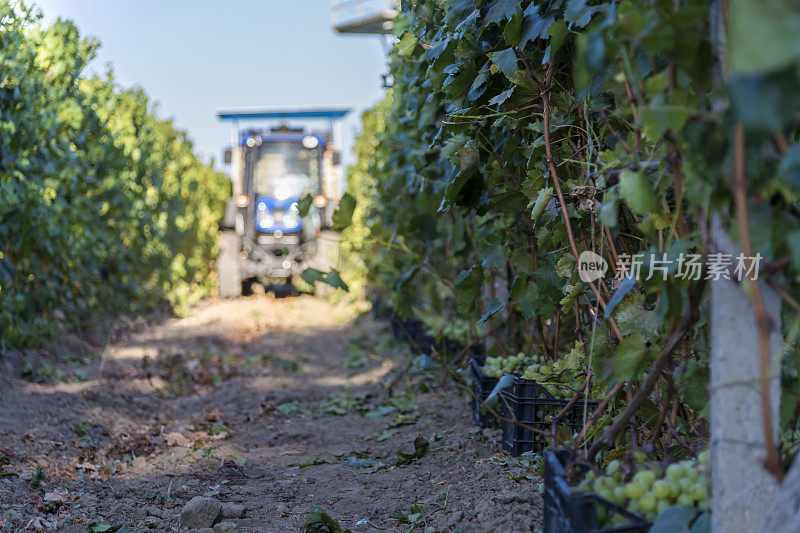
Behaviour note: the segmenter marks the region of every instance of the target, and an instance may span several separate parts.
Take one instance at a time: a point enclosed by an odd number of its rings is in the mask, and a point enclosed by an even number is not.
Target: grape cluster
[[[584,354],[581,343],[576,343],[575,347],[561,359],[551,364],[543,364],[535,363],[527,367],[523,374],[523,378],[533,380],[540,384],[547,392],[557,398],[571,398],[579,391],[587,373],[587,367],[584,361]]]
[[[610,461],[605,475],[597,476],[591,471],[576,489],[583,491],[593,491],[601,497],[650,520],[654,520],[663,510],[674,505],[685,505],[707,510],[710,506],[710,455],[707,449],[695,459],[691,459],[671,464],[665,470],[661,464],[640,463],[635,471],[627,476],[623,474],[622,463],[618,460]],[[614,524],[624,521],[624,517],[617,515],[609,517],[605,507],[598,506],[598,519],[602,525],[609,521]]]
[[[565,368],[561,361],[557,361],[551,365],[535,363],[527,367],[523,375],[524,379],[534,380],[539,384],[549,393],[557,398],[570,398],[574,396],[580,388],[585,378],[586,372],[581,368]]]
[[[433,310],[420,311],[418,316],[425,324],[430,332],[437,338],[442,338],[457,342],[466,345],[470,343],[477,334],[479,336],[483,334],[483,327],[479,326],[475,326],[473,322],[461,318],[449,316],[443,316],[434,312]]]
[[[515,356],[507,357],[487,357],[486,361],[483,367],[483,371],[486,376],[493,377],[499,377],[504,373],[514,373],[524,369],[529,360],[522,352]]]
[[[585,379],[588,370],[584,358],[584,352],[582,343],[576,342],[575,347],[562,358],[551,363],[530,362],[539,357],[533,356],[527,356],[522,353],[509,357],[488,357],[483,368],[484,374],[491,377],[499,377],[504,373],[520,373],[524,379],[535,381],[554,397],[562,399],[571,398],[578,392]],[[589,396],[592,397],[591,390]]]

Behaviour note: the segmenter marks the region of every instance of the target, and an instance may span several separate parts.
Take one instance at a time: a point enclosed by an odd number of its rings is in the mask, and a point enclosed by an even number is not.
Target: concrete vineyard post
[[[730,533],[760,531],[759,527],[778,487],[776,480],[762,465],[766,455],[761,413],[758,337],[755,313],[750,297],[736,281],[722,279],[711,282],[711,445],[713,491],[712,531]],[[780,327],[781,302],[777,294],[765,285],[761,289],[766,309],[774,325],[770,335],[770,347],[773,358],[779,356],[782,346]],[[739,254],[716,216],[713,231],[714,242],[722,253]],[[777,371],[770,378],[773,424],[777,435],[780,392],[780,377]]]

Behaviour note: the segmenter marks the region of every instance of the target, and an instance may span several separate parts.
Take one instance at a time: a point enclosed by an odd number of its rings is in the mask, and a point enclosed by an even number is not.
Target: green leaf
[[[414,264],[399,277],[394,288],[399,291],[405,286],[407,282],[413,278],[420,268],[420,264]]]
[[[515,87],[511,87],[511,88],[498,94],[489,101],[489,105],[499,105],[505,102],[511,96],[514,91]]]
[[[490,71],[487,63],[483,68],[476,76],[471,85],[467,95],[470,100],[477,100],[485,92]]]
[[[692,409],[699,413],[708,407],[709,395],[708,387],[710,375],[708,366],[701,364],[696,359],[688,359],[677,368],[674,373],[674,378],[678,396],[681,400]]]
[[[505,305],[505,300],[501,300],[497,298],[493,298],[489,304],[489,305],[480,318],[477,324],[482,324],[484,323],[502,309]]]
[[[308,533],[316,532],[323,528],[327,528],[330,533],[352,533],[350,529],[343,529],[337,520],[334,519],[321,508],[318,507],[306,516],[304,527],[304,531]]]
[[[469,269],[462,271],[456,279],[455,284],[457,291],[457,307],[464,312],[469,311],[474,308],[476,300],[479,297],[484,278],[483,270],[477,265]]]
[[[400,56],[407,57],[412,56],[414,52],[418,43],[417,37],[411,32],[407,31],[401,38],[397,44],[398,49],[398,53]]]
[[[555,17],[550,14],[543,16],[538,14],[540,4],[533,2],[524,10],[524,18],[520,32],[520,47],[525,47],[527,43],[546,36],[549,27],[555,21]]]
[[[564,16],[565,21],[581,27],[588,25],[593,14],[600,10],[600,6],[587,5],[587,0],[567,0],[565,13]]]
[[[325,277],[325,283],[334,288],[335,289],[341,289],[345,291],[349,291],[348,285],[342,280],[338,271],[333,269],[327,273]]]
[[[789,248],[790,253],[792,258],[792,263],[797,269],[800,264],[800,230],[796,230],[791,232],[786,235],[786,243]]]
[[[444,19],[447,25],[452,28],[456,28],[465,20],[472,16],[475,11],[475,6],[473,0],[448,0],[446,3],[446,8],[447,10]]]
[[[462,99],[473,85],[478,74],[475,64],[471,61],[461,63],[458,67],[445,71],[448,75],[444,82],[442,87],[445,91],[448,97],[454,100]],[[488,68],[486,73],[488,75]]]
[[[513,48],[509,48],[496,52],[490,54],[490,58],[499,71],[508,76],[512,76],[517,69],[518,60]]]
[[[630,379],[647,368],[654,352],[645,345],[645,340],[642,334],[638,332],[635,332],[625,339],[616,347],[614,365],[614,378],[619,381]]]
[[[605,193],[601,206],[598,213],[598,217],[601,223],[609,228],[615,228],[618,224],[618,205],[619,195],[616,188]]]
[[[729,15],[730,19],[727,40],[729,58],[735,70],[748,74],[771,72],[781,69],[797,62],[800,57],[800,10],[795,3],[782,0],[735,0],[730,3]]]
[[[341,289],[345,291],[349,291],[348,285],[342,280],[338,271],[333,269],[327,273],[310,267],[305,269],[301,275],[302,280],[311,285],[312,285],[316,282],[320,282],[328,285],[336,289]]]
[[[501,23],[506,20],[508,20],[519,11],[520,4],[519,0],[493,0],[490,5],[484,20],[487,23]]]
[[[301,469],[322,464],[326,464],[330,461],[319,458],[321,457],[319,456],[302,462],[295,463],[291,463],[286,466],[289,468],[297,468]]]
[[[519,46],[520,34],[522,23],[524,18],[522,14],[517,14],[512,17],[506,26],[503,31],[503,35],[506,45],[511,46]]]
[[[589,33],[584,32],[578,33],[575,39],[575,67],[572,74],[579,97],[584,97],[587,91],[595,91],[597,83],[601,80],[607,69],[604,61],[606,48],[606,44],[600,31],[594,31]]]
[[[564,19],[559,19],[552,23],[548,28],[547,33],[550,38],[550,58],[558,51],[569,33]]]
[[[341,198],[337,209],[332,216],[332,224],[331,228],[335,230],[342,230],[348,227],[351,223],[356,204],[355,198],[347,191]]]
[[[675,505],[664,510],[659,514],[649,532],[652,533],[689,533],[690,529],[689,526],[698,513],[697,509],[693,507],[682,505]]]
[[[13,278],[16,273],[16,270],[11,262],[7,258],[3,257],[0,261],[0,277],[9,278],[9,279]]]
[[[464,134],[460,134],[448,139],[443,145],[440,151],[440,156],[445,159],[449,159],[465,146],[467,142],[467,136]]]
[[[795,68],[791,68],[766,74],[740,75],[733,75],[729,82],[729,90],[731,103],[736,115],[748,129],[754,129],[766,132],[771,132],[782,127],[790,122],[800,109],[800,91],[797,91],[798,80]]]
[[[311,206],[313,201],[313,198],[311,194],[307,194],[306,196],[301,199],[298,203],[298,213],[301,218],[306,217]]]
[[[611,299],[607,303],[604,315],[607,320],[616,308],[622,301],[629,291],[636,285],[637,281],[633,276],[627,276],[621,283],[618,289],[613,294]]]
[[[711,516],[709,512],[702,512],[697,518],[690,531],[690,533],[711,533]]]
[[[676,134],[680,132],[687,120],[688,116],[688,112],[686,108],[682,106],[666,105],[652,105],[641,108],[638,119],[638,123],[642,128],[644,136],[649,140],[653,142],[659,142],[667,131],[671,131]]]
[[[793,144],[784,154],[781,159],[778,176],[779,180],[793,190],[795,193],[800,194],[800,144]]]
[[[551,187],[546,187],[539,190],[536,198],[531,209],[531,220],[535,224],[545,211],[550,200],[554,194],[554,189]]]
[[[474,203],[476,196],[482,192],[483,182],[481,173],[474,167],[461,171],[457,166],[453,165],[448,176],[448,183],[446,187],[443,201],[440,210],[445,211],[449,205],[464,205],[469,206]]]
[[[620,175],[619,191],[622,197],[631,209],[638,214],[644,214],[658,210],[658,205],[657,198],[653,191],[651,182],[642,171],[625,170]]]
[[[504,268],[507,262],[507,248],[497,243],[494,244],[489,243],[482,249],[481,258],[481,265],[486,270]]]
[[[615,318],[619,331],[624,337],[636,331],[642,333],[646,339],[653,340],[659,324],[658,319],[654,311],[645,308],[643,295],[635,295],[639,297],[630,298],[617,307]]]
[[[398,460],[396,464],[401,465],[408,464],[427,455],[430,451],[430,442],[421,435],[418,435],[414,442],[414,452],[410,453],[402,452],[398,452],[397,455]]]

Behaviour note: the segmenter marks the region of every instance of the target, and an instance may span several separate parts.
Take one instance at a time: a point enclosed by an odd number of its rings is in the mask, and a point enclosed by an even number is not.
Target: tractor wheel
[[[242,283],[239,258],[240,246],[240,236],[234,231],[226,230],[219,233],[218,245],[219,249],[217,263],[217,269],[219,296],[225,298],[235,298],[242,295]]]
[[[276,298],[286,298],[298,295],[297,294],[297,291],[291,282],[290,277],[285,283],[277,285],[273,285],[272,288],[274,294]]]

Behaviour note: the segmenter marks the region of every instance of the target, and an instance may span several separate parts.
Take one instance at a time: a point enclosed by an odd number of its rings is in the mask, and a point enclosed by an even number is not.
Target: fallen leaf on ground
[[[171,432],[164,437],[166,443],[170,446],[190,447],[191,443],[188,439],[181,434],[177,432]]]

